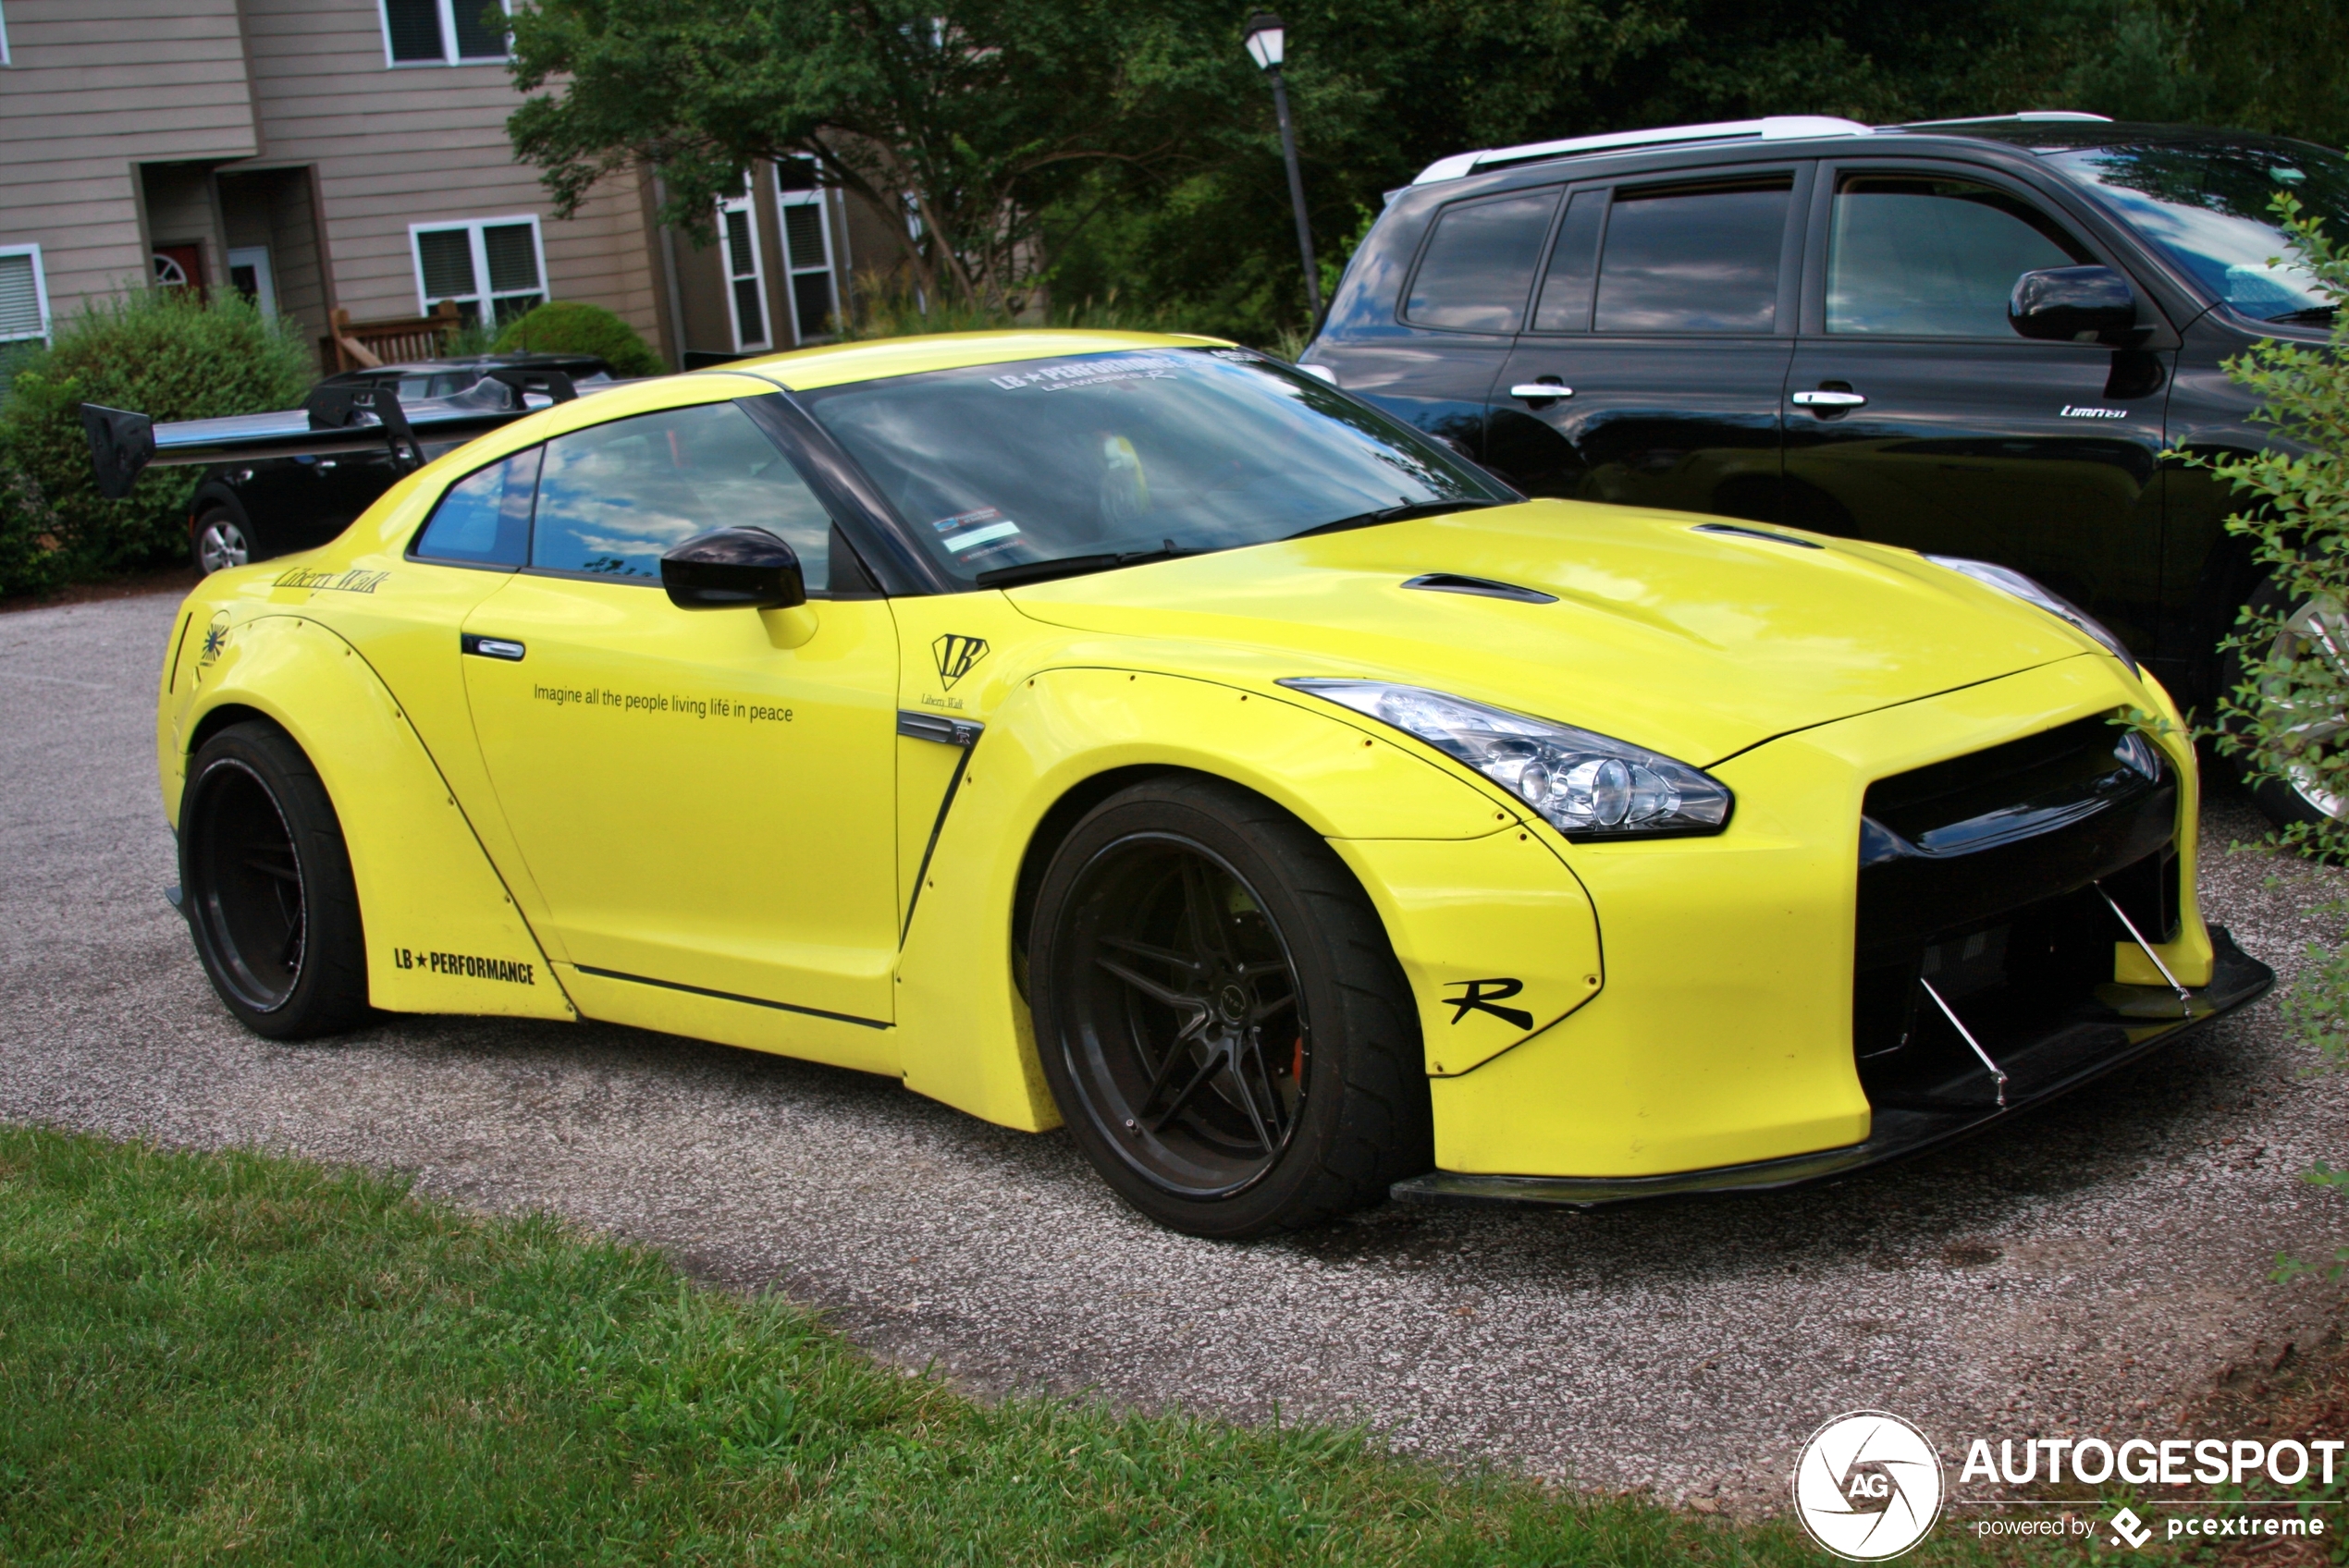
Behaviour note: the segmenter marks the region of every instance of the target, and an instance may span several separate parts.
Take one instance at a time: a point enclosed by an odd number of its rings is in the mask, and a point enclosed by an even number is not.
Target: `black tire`
[[[269,554],[241,512],[225,502],[213,501],[204,503],[191,526],[191,558],[201,573],[208,574],[263,559]]]
[[[2245,788],[2261,812],[2278,826],[2316,825],[2330,821],[2349,821],[2349,799],[2331,798],[2310,781],[2297,783],[2272,779],[2256,781],[2244,779]],[[2294,603],[2272,579],[2263,579],[2245,606],[2255,616],[2289,621],[2308,617],[2309,606],[2305,598]],[[2228,648],[2222,653],[2219,667],[2219,696],[2231,697],[2247,678],[2241,649]],[[2318,612],[2345,647],[2349,647],[2349,620]],[[2330,715],[2316,721],[2318,725],[2349,729],[2349,720]]]
[[[224,1004],[247,1028],[272,1039],[307,1038],[348,1031],[368,1016],[363,927],[348,855],[334,806],[310,761],[286,733],[264,721],[230,725],[204,742],[192,760],[181,802],[179,849],[182,902],[203,966]]]
[[[1194,1235],[1237,1241],[1307,1227],[1383,1200],[1390,1184],[1432,1165],[1431,1114],[1416,1009],[1380,920],[1350,872],[1322,840],[1266,800],[1219,780],[1169,776],[1113,795],[1081,819],[1057,851],[1040,884],[1029,950],[1037,1040],[1045,1074],[1080,1148],[1121,1196],[1159,1224]]]

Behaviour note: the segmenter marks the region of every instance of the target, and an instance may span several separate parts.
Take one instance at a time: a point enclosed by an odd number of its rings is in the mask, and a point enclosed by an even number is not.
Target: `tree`
[[[547,0],[513,17],[516,83],[532,96],[508,122],[519,155],[540,165],[561,214],[571,214],[596,182],[640,159],[662,172],[669,189],[664,220],[706,235],[715,199],[737,191],[753,160],[813,156],[824,178],[870,204],[901,234],[916,284],[932,294],[1009,304],[1036,270],[1039,214],[1074,191],[1093,166],[1157,171],[1189,157],[1197,126],[1223,115],[1252,72],[1220,35],[1235,29],[1220,8],[1186,0],[1137,6],[1099,0],[867,0],[824,6],[792,0]]]

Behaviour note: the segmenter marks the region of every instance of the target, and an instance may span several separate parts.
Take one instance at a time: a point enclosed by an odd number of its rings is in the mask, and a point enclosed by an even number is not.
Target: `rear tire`
[[[1383,1200],[1390,1184],[1432,1165],[1431,1115],[1416,1008],[1379,919],[1353,876],[1322,840],[1265,800],[1221,781],[1178,777],[1142,783],[1110,798],[1080,820],[1054,855],[1039,888],[1030,953],[1037,1041],[1045,1074],[1080,1148],[1121,1196],[1157,1223],[1189,1234],[1236,1241],[1309,1226]]]
[[[181,802],[179,853],[184,910],[205,973],[225,1005],[248,1029],[272,1039],[297,1039],[344,1032],[368,1016],[363,925],[345,844],[331,801],[308,758],[285,732],[264,722],[246,722],[227,728],[202,745],[191,766]]]
[[[2349,654],[2349,607],[2305,600],[2289,604],[2282,589],[2271,579],[2262,580],[2245,607],[2257,616],[2281,618],[2286,629],[2274,644],[2279,653],[2289,639],[2294,641],[2312,656],[2324,656],[2317,635],[2321,630],[2336,646]],[[2245,787],[2261,812],[2279,827],[2349,821],[2349,799],[2330,794],[2311,778],[2289,780],[2245,780]],[[2230,697],[2247,678],[2241,650],[2230,648],[2223,653],[2220,666],[2219,693]],[[2312,739],[2331,738],[2329,743],[2338,746],[2340,731],[2349,730],[2349,716],[2312,714],[2306,721]]]
[[[263,558],[264,553],[257,548],[249,526],[240,515],[228,507],[215,504],[199,514],[191,530],[191,557],[199,570],[207,575]]]

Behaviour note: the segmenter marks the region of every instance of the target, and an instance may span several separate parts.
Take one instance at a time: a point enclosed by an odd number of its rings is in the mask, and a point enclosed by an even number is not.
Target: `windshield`
[[[2091,187],[2229,307],[2259,321],[2321,320],[2333,305],[2302,266],[2271,260],[2291,255],[2289,244],[2269,206],[2278,192],[2288,190],[2334,235],[2349,227],[2349,160],[2308,144],[2247,140],[2236,143],[2118,145],[2049,152],[2048,160]]]
[[[1028,563],[1075,557],[1187,553],[1262,543],[1396,507],[1513,500],[1515,496],[1427,438],[1320,382],[1245,349],[1116,351],[985,365],[850,385],[804,394],[806,406],[886,493],[930,556],[958,581]]]

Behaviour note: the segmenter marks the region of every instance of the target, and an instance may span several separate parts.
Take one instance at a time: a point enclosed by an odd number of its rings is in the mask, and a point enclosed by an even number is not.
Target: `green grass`
[[[880,1367],[800,1308],[696,1287],[652,1253],[595,1241],[545,1218],[490,1221],[412,1197],[398,1182],[248,1154],[195,1155],[0,1126],[0,1562],[175,1563],[1072,1562],[1498,1564],[1815,1562],[1788,1526],[1738,1527],[1630,1500],[1569,1498],[1498,1476],[1455,1476],[1388,1456],[1359,1435],[1119,1415],[1089,1404],[970,1402],[935,1379]],[[1265,1324],[1267,1356],[1280,1354],[1278,1324]]]

